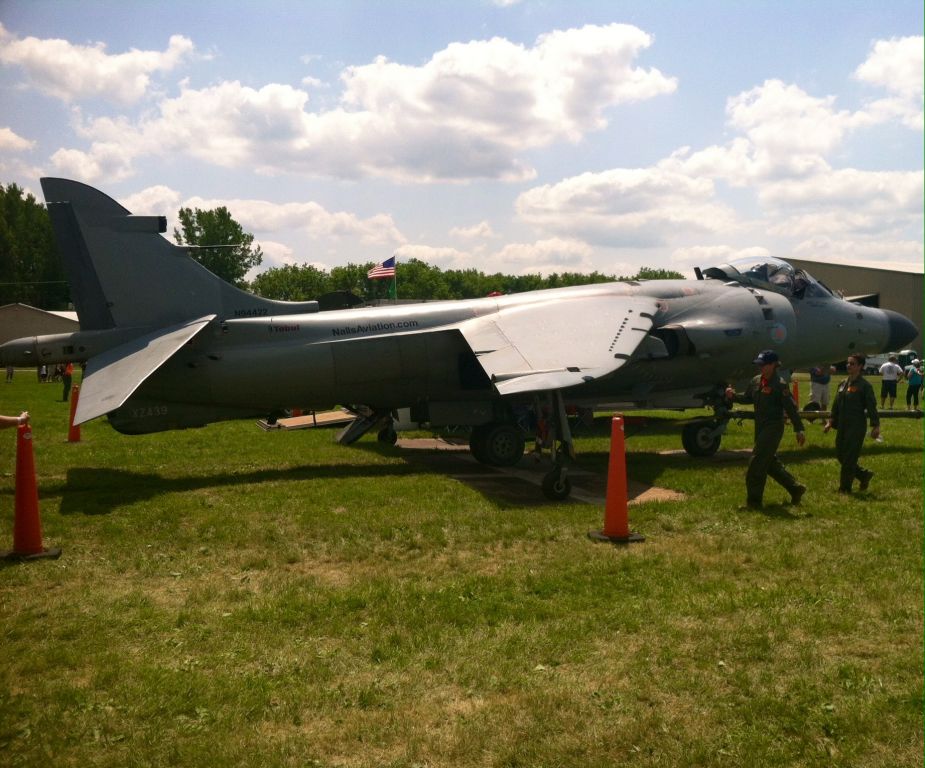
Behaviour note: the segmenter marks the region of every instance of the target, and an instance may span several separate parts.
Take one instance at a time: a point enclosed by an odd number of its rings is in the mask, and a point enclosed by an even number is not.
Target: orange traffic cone
[[[75,425],[74,422],[79,396],[79,385],[74,385],[71,390],[69,423],[68,442],[80,442],[81,438],[80,425]]]
[[[62,552],[59,548],[47,549],[43,547],[34,462],[31,425],[26,424],[18,426],[16,467],[15,510],[13,541],[13,549],[0,554],[6,560],[27,560],[43,558],[58,558]]]
[[[632,543],[645,541],[644,536],[630,532],[628,519],[627,486],[625,451],[624,422],[622,416],[614,416],[612,423],[611,445],[609,459],[604,527],[602,531],[588,531],[588,537],[596,541],[608,541],[614,543]]]

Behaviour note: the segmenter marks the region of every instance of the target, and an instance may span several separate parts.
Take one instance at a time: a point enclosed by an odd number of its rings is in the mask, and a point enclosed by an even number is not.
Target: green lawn
[[[0,764],[14,766],[675,766],[922,766],[923,749],[923,422],[885,420],[883,443],[867,442],[863,461],[877,473],[869,492],[838,498],[834,438],[812,424],[806,449],[798,449],[790,431],[782,444],[784,462],[810,489],[800,509],[784,505],[785,491],[769,487],[765,513],[743,512],[745,462],[657,454],[680,445],[676,429],[628,430],[629,477],[684,492],[689,500],[633,505],[630,524],[648,540],[625,548],[591,543],[585,533],[601,526],[603,509],[586,504],[504,504],[368,438],[351,448],[334,445],[331,431],[263,432],[247,421],[150,436],[121,437],[102,419],[83,426],[80,444],[67,444],[67,410],[57,385],[38,385],[30,372],[18,371],[14,383],[0,388],[0,413],[31,410],[45,543],[63,548],[60,560],[0,566]],[[11,543],[15,434],[0,432],[0,547]],[[602,428],[577,439],[582,466],[606,468],[608,436]],[[731,425],[723,447],[749,447],[752,424]]]

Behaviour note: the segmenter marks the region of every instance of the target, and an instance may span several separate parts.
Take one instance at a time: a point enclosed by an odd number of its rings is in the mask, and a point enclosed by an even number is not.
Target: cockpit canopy
[[[788,297],[804,298],[804,296],[827,295],[831,293],[827,288],[802,269],[796,269],[788,263],[780,259],[768,257],[764,258],[747,257],[734,260],[727,264],[705,269],[701,272],[705,278],[722,280],[728,282],[732,281],[760,289],[770,290]]]

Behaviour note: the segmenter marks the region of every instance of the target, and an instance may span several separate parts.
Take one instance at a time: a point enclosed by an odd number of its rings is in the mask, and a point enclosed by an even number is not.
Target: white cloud
[[[492,256],[493,271],[509,271],[522,274],[531,273],[549,274],[553,272],[587,272],[595,269],[592,261],[593,249],[589,244],[573,239],[551,238],[529,243],[512,243],[505,246]]]
[[[760,189],[759,197],[764,205],[775,210],[790,210],[794,209],[816,211],[837,208],[875,217],[895,217],[921,216],[925,202],[925,179],[920,171],[864,171],[853,168],[820,173],[806,179],[792,179],[765,184]]]
[[[104,118],[85,123],[79,109],[72,110],[72,126],[77,134],[91,140],[89,151],[61,147],[51,155],[50,161],[59,174],[89,183],[104,179],[108,181],[120,181],[132,175],[134,159],[145,151],[142,138],[135,134],[128,120],[124,117]]]
[[[921,242],[906,240],[887,241],[880,238],[856,239],[841,237],[818,236],[803,241],[794,248],[792,255],[798,258],[844,264],[855,264],[865,262],[882,266],[922,271],[922,247]]]
[[[519,195],[515,207],[521,218],[550,232],[609,246],[653,246],[678,237],[733,229],[736,223],[732,209],[714,201],[714,186],[710,179],[697,178],[664,168],[657,167],[645,169],[615,169],[599,173],[586,173],[554,184],[533,188]]]
[[[414,259],[422,261],[442,269],[462,269],[473,268],[477,266],[473,261],[471,254],[451,247],[441,247],[407,243],[399,247],[394,253],[399,264]]]
[[[521,219],[555,235],[580,239],[601,246],[654,248],[684,242],[694,244],[671,251],[671,262],[687,268],[752,254],[786,256],[809,243],[824,243],[828,251],[871,259],[878,258],[877,240],[891,244],[885,252],[904,256],[921,251],[925,179],[920,171],[870,171],[831,168],[849,133],[875,125],[884,113],[866,107],[854,112],[838,109],[832,96],[819,98],[778,80],[770,80],[727,100],[727,123],[736,133],[727,144],[694,151],[684,146],[650,168],[620,168],[577,176],[528,190],[519,196],[515,206]],[[909,95],[921,80],[921,74],[899,64],[915,58],[908,44],[877,46],[868,62],[879,61],[881,69],[862,69],[869,81],[880,84],[890,77],[895,78],[894,92]],[[749,219],[733,211],[726,199],[740,206],[752,200],[760,207]],[[726,182],[721,201],[715,183]]]
[[[842,144],[848,132],[875,122],[869,113],[835,110],[835,97],[818,98],[808,94],[797,86],[784,83],[778,80],[769,80],[726,101],[727,125],[741,134],[722,146],[711,146],[695,152],[684,146],[660,164],[684,174],[724,179],[734,187],[782,178],[805,177],[829,170],[827,158]]]
[[[251,167],[262,173],[291,172],[349,178],[376,176],[405,181],[481,179],[524,180],[535,175],[519,154],[560,141],[578,141],[589,132],[607,126],[606,109],[618,104],[646,99],[674,91],[677,82],[656,70],[634,66],[635,59],[653,40],[636,27],[616,24],[558,31],[539,37],[531,49],[500,38],[449,45],[421,66],[404,65],[379,57],[368,65],[348,67],[342,74],[343,92],[340,106],[328,111],[308,112],[308,93],[288,85],[268,84],[257,90],[233,81],[198,90],[184,86],[179,97],[161,100],[157,114],[147,114],[132,126],[105,118],[86,122],[82,129],[87,138],[99,144],[119,142],[126,157],[179,151],[223,167]],[[87,168],[99,163],[91,148]],[[75,154],[68,154],[68,162],[78,166]]]
[[[892,93],[894,97],[874,102],[868,110],[885,118],[897,117],[910,128],[923,130],[923,93],[925,81],[925,38],[920,36],[875,41],[868,57],[857,69],[854,74],[857,79],[882,88]]]
[[[869,56],[854,73],[857,79],[890,91],[894,96],[868,103],[856,112],[836,109],[834,96],[814,97],[797,86],[773,79],[729,99],[726,108],[728,126],[741,134],[723,146],[711,146],[696,152],[685,146],[663,164],[691,175],[721,178],[734,186],[829,175],[831,169],[828,158],[834,155],[850,133],[891,120],[898,120],[909,127],[923,129],[923,37],[875,41]]]
[[[163,235],[173,243],[173,230],[180,227],[177,215],[180,205],[180,193],[164,185],[154,185],[119,200],[120,204],[133,214],[163,216],[167,217],[167,230]]]
[[[5,151],[20,152],[28,150],[34,147],[35,142],[21,137],[8,127],[0,127],[0,151]]]
[[[456,237],[467,240],[484,239],[491,239],[497,237],[488,221],[483,221],[468,227],[455,227],[450,230],[450,235]]]
[[[450,247],[431,246],[423,244],[406,244],[394,251],[399,263],[414,258],[446,270],[475,268],[492,273],[522,274],[533,273],[548,274],[554,272],[573,271],[591,271],[597,268],[592,259],[594,251],[589,244],[578,241],[559,238],[552,238],[529,243],[509,243],[486,257],[477,257],[475,253]]]
[[[799,87],[776,80],[769,80],[761,85],[730,99],[726,108],[729,125],[743,133],[759,151],[778,158],[786,153],[801,156],[825,155],[840,143],[855,119],[849,111],[836,111],[834,107],[835,98],[831,96],[820,98],[809,95]]]
[[[8,180],[19,179],[18,185],[24,189],[31,191],[31,187],[29,180],[36,181],[45,174],[44,169],[21,160],[17,158],[7,158],[0,154],[0,178]],[[41,193],[31,192],[37,199],[41,199]]]
[[[368,65],[347,68],[342,77],[345,85],[344,105],[377,116],[380,127],[404,130],[438,126],[451,137],[459,133],[475,136],[491,145],[519,150],[545,145],[558,140],[578,141],[586,132],[605,127],[604,109],[617,104],[650,98],[675,91],[676,81],[653,69],[645,70],[632,66],[637,55],[652,43],[652,37],[630,25],[613,24],[557,31],[540,36],[531,49],[502,38],[451,44],[421,67],[406,66],[380,57]]]
[[[153,73],[170,71],[193,53],[194,45],[189,39],[180,35],[171,36],[167,49],[162,52],[133,50],[122,54],[108,54],[103,43],[87,46],[76,45],[61,39],[20,38],[10,33],[0,23],[0,63],[21,67],[38,90],[67,102],[94,97],[103,98],[128,105],[139,100],[148,90]]]
[[[263,262],[252,270],[253,273],[248,275],[246,279],[252,279],[254,275],[272,268],[295,265],[297,262],[292,248],[286,244],[270,240],[261,240],[254,245],[259,246],[263,254]]]
[[[444,269],[467,269],[476,268],[489,273],[525,274],[532,273],[549,274],[553,272],[587,272],[599,268],[593,263],[594,249],[586,243],[562,238],[552,238],[529,243],[509,243],[485,257],[470,251],[465,251],[450,247],[431,246],[423,244],[405,244],[394,252],[400,262],[414,258]]]
[[[224,206],[245,231],[258,235],[255,242],[264,252],[264,263],[255,270],[259,272],[273,266],[301,263],[305,258],[297,258],[295,249],[289,244],[265,238],[264,235],[294,230],[322,242],[325,248],[347,238],[354,238],[363,245],[391,246],[404,243],[405,239],[389,215],[380,214],[363,219],[352,213],[344,212],[329,212],[315,202],[278,204],[260,200],[234,199],[207,199],[195,196],[182,201],[180,193],[164,185],[156,185],[120,199],[120,203],[132,213],[150,215],[165,215],[169,221],[165,236],[173,243],[173,229],[180,226],[176,215],[181,207],[209,210]]]
[[[92,182],[104,178],[110,181],[120,181],[132,175],[132,162],[134,156],[129,147],[116,143],[94,142],[89,153],[71,149],[58,149],[50,158],[54,167],[61,175],[87,182]]]
[[[169,212],[176,212],[180,206],[180,193],[164,185],[156,185],[144,189],[132,195],[123,198],[120,202],[124,207],[134,214],[149,215],[165,215]]]
[[[908,246],[918,250],[921,258],[921,242],[925,201],[925,179],[920,171],[861,171],[854,168],[821,173],[805,179],[792,179],[761,185],[758,196],[768,218],[767,234],[776,238],[799,239],[834,238],[838,243],[854,237],[892,242],[903,236],[909,237]]]
[[[245,276],[245,280],[252,281],[257,275],[270,269],[296,265],[305,266],[312,266],[321,271],[329,271],[330,267],[323,263],[316,261],[308,261],[296,258],[294,250],[288,244],[266,239],[261,239],[253,244],[259,246],[263,255],[262,263],[251,269]]]
[[[208,210],[223,206],[227,208],[233,217],[247,231],[266,233],[292,229],[304,230],[310,237],[332,239],[351,237],[369,245],[392,245],[404,243],[406,239],[399,230],[390,215],[380,214],[363,219],[352,213],[344,212],[331,212],[314,202],[279,204],[261,200],[231,199],[218,200],[193,197],[181,204],[186,207]]]

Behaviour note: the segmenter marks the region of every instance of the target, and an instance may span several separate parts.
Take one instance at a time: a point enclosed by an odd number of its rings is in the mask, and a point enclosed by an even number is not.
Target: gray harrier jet
[[[34,365],[70,361],[87,361],[75,422],[81,423],[106,414],[117,431],[134,434],[201,426],[224,419],[272,417],[292,405],[316,410],[342,404],[362,415],[340,437],[348,443],[375,426],[384,438],[393,433],[391,415],[407,407],[415,423],[472,425],[470,446],[477,459],[493,465],[513,464],[523,455],[525,438],[516,418],[520,409],[548,403],[556,435],[553,466],[543,486],[548,496],[563,497],[570,491],[566,465],[572,452],[566,404],[623,408],[714,408],[714,418],[689,425],[682,438],[689,452],[707,454],[716,450],[727,419],[721,398],[725,387],[752,376],[755,351],[772,347],[791,368],[844,359],[850,352],[875,353],[904,347],[919,331],[901,314],[846,302],[806,273],[774,258],[742,261],[698,271],[698,280],[630,281],[546,290],[470,300],[319,312],[317,302],[276,302],[241,291],[215,276],[162,236],[166,218],[134,215],[100,191],[74,181],[45,177],[41,183],[81,326],[80,332],[19,339],[0,346],[0,364]]]

